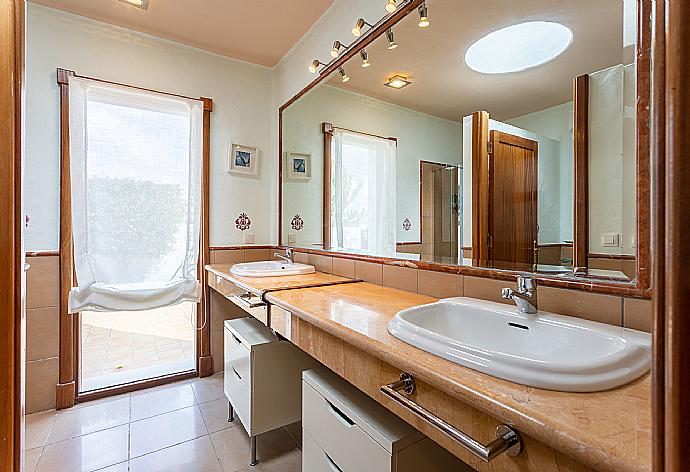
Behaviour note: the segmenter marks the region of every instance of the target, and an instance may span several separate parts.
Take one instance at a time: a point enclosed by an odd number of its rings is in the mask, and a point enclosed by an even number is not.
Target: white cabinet
[[[318,362],[290,343],[280,339],[268,328],[255,318],[249,317],[224,321],[224,390],[231,406],[229,420],[236,414],[249,434],[252,441],[252,463],[256,464],[256,436],[268,431],[301,420],[301,371],[317,366]]]
[[[303,372],[302,391],[303,452],[303,471],[308,472],[394,472],[473,471],[470,467],[338,376],[322,367]]]

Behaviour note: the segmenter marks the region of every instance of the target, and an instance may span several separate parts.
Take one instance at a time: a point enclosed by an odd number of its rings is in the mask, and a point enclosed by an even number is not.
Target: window
[[[390,255],[395,253],[395,156],[396,144],[394,140],[374,137],[335,128],[333,136],[331,199],[331,231],[334,247],[382,255]]]

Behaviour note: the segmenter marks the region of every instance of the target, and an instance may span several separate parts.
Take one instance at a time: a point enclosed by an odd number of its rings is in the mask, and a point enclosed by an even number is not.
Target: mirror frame
[[[547,274],[534,273],[534,277],[545,286],[640,298],[651,298],[651,228],[650,128],[651,77],[652,51],[652,0],[638,0],[638,14],[636,57],[637,116],[636,127],[636,276],[632,281],[620,282],[586,276],[588,230],[587,217],[578,224],[578,216],[588,216],[588,161],[587,120],[586,116],[588,99],[587,88],[582,86],[582,79],[576,78],[573,85],[576,110],[574,164],[574,178],[577,183],[574,187],[573,274],[565,278]],[[328,77],[351,58],[420,6],[425,0],[409,0],[356,40],[349,49],[335,60],[331,61],[317,77],[281,106],[278,111],[279,126],[278,157],[278,245],[284,248],[282,225],[283,135],[283,111]],[[295,247],[296,252],[324,255],[377,263],[410,267],[425,270],[502,280],[514,280],[519,271],[443,264],[438,263],[332,251],[321,249]]]

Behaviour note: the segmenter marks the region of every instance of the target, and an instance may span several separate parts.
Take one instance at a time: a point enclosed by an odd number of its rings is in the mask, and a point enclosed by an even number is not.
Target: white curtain
[[[200,226],[203,106],[201,101],[188,99],[71,76],[69,83],[70,160],[73,234],[76,283],[69,296],[69,312],[147,310],[189,301],[199,302],[201,290],[197,277]]]
[[[395,244],[396,144],[394,140],[379,138],[335,128],[333,137],[331,195],[331,223],[332,247],[385,256],[395,255],[396,248]]]

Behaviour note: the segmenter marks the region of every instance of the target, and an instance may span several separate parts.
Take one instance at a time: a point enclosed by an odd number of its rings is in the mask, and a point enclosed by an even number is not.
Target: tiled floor
[[[78,405],[68,410],[35,413],[26,417],[26,470],[30,472],[75,472],[79,471],[132,472],[236,472],[295,472],[301,470],[301,452],[296,443],[301,440],[299,424],[273,431],[258,437],[258,466],[249,467],[249,438],[238,419],[231,423],[227,423],[227,402],[223,393],[222,373],[205,379],[195,379]]]
[[[196,303],[183,303],[174,306],[140,312],[119,312],[111,313],[81,312],[82,328],[81,336],[82,342],[82,383],[83,391],[102,387],[194,368],[194,328],[190,320],[195,312]],[[147,370],[138,377],[136,370]],[[189,365],[185,367],[186,360]]]

